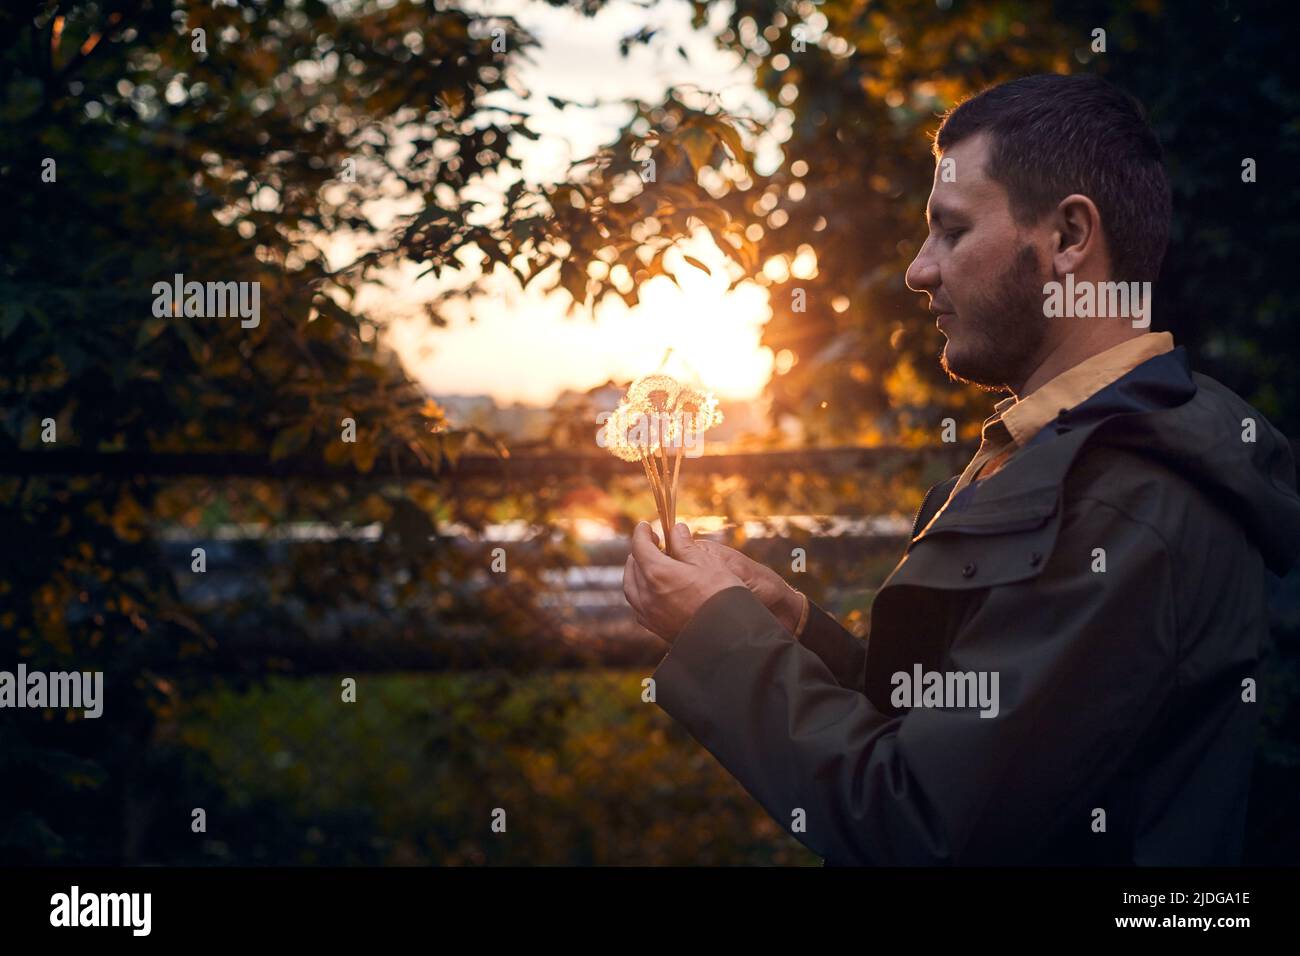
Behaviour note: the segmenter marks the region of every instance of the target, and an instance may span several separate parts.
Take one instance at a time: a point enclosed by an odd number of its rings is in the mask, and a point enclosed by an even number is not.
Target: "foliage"
[[[485,24],[460,9],[276,1],[243,6],[111,1],[46,5],[34,19],[8,7],[0,16],[0,167],[9,236],[0,274],[0,450],[41,448],[42,420],[55,419],[58,447],[108,452],[259,452],[270,462],[321,458],[365,476],[378,456],[412,452],[426,467],[404,481],[178,486],[149,478],[0,478],[0,534],[7,544],[0,574],[0,627],[28,666],[105,671],[111,720],[64,729],[62,712],[5,726],[5,776],[28,782],[0,797],[0,848],[18,859],[134,860],[152,820],[148,793],[186,759],[166,735],[178,703],[210,680],[205,663],[225,634],[310,630],[313,618],[289,613],[305,604],[318,615],[380,600],[385,588],[434,638],[468,620],[502,635],[529,636],[537,571],[566,553],[549,540],[545,506],[526,488],[511,504],[545,530],[537,561],[516,568],[509,588],[484,591],[473,583],[478,569],[438,529],[459,520],[472,532],[499,517],[499,503],[462,499],[430,481],[440,460],[456,456],[472,436],[455,431],[379,342],[374,322],[351,307],[357,287],[380,266],[431,251],[434,203],[462,226],[475,206],[466,185],[509,164],[504,149],[524,118],[482,101],[509,88],[511,64],[533,41],[508,17]],[[160,547],[160,529],[180,527],[199,539],[230,521],[269,529],[312,518],[343,526],[381,522],[385,536],[380,549],[311,548],[259,579],[251,595],[206,609],[184,600]],[[261,321],[246,329],[238,317],[158,317],[153,286],[179,273],[189,281],[259,282]],[[425,199],[424,211],[394,224],[369,201],[383,188]],[[330,263],[324,241],[351,234],[362,252],[354,262]],[[476,228],[439,245],[446,255],[489,236]],[[498,52],[485,25],[503,31],[509,53]],[[266,549],[255,544],[240,558],[253,568]],[[341,441],[344,418],[355,421],[356,442]],[[54,182],[41,178],[53,158]]]
[[[219,804],[230,814],[194,845],[193,862],[228,863],[511,865],[817,864],[818,860],[778,827],[714,759],[651,703],[641,701],[641,672],[547,673],[517,680],[497,675],[373,676],[361,682],[356,706],[340,704],[336,681],[275,679],[244,696],[219,687],[195,701],[182,724],[185,744],[210,757]],[[499,807],[506,812],[506,833],[491,831],[492,813]]]

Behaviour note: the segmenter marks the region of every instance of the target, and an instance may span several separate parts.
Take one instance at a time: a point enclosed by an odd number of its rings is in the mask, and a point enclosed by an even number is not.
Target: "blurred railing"
[[[73,449],[0,450],[0,475],[129,477],[133,476],[177,477],[192,476],[244,478],[353,478],[357,479],[426,478],[509,478],[523,480],[613,476],[640,473],[639,467],[605,453],[591,454],[555,452],[504,457],[470,453],[445,462],[435,473],[408,451],[378,455],[370,472],[359,473],[349,464],[334,466],[317,457],[297,456],[274,462],[264,453],[208,453],[104,452]],[[893,446],[755,450],[706,455],[689,460],[692,474],[755,474],[806,471],[844,473],[936,457],[948,458],[959,471],[973,452],[973,446],[955,443],[915,448]]]

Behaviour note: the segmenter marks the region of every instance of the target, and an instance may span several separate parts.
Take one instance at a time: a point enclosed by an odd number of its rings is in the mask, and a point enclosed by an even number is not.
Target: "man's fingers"
[[[643,571],[673,561],[660,551],[657,544],[658,540],[648,522],[640,521],[635,528],[632,537],[631,549],[632,555]]]
[[[634,612],[634,616],[637,624],[646,630],[654,633],[649,621],[643,614],[643,597],[646,592],[639,568],[633,556],[629,555],[625,564],[624,575],[624,595]]]
[[[693,547],[699,549],[699,553],[712,560],[719,561],[726,568],[738,577],[748,586],[756,579],[755,571],[756,563],[737,550],[706,538],[699,538],[692,541]],[[686,555],[681,555],[682,559],[686,561]]]
[[[625,596],[629,604],[639,616],[642,599],[639,577],[635,560],[630,554],[625,564],[623,579],[623,588]]]
[[[644,612],[648,602],[653,598],[653,591],[643,569],[637,562],[634,556],[630,555],[625,564],[624,579],[624,591],[630,602],[638,612]]]
[[[703,550],[706,554],[719,559],[730,567],[738,567],[743,566],[745,558],[742,554],[727,546],[707,538],[703,538],[694,540],[695,546]]]
[[[690,556],[694,553],[695,541],[687,525],[683,522],[677,522],[669,532],[673,547],[674,554],[681,560],[688,561]]]

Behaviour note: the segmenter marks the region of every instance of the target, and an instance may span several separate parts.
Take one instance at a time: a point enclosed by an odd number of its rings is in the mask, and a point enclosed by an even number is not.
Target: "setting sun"
[[[419,294],[411,284],[397,285],[409,295],[384,302],[382,308],[392,315],[387,336],[415,378],[437,393],[487,393],[502,402],[548,403],[566,388],[587,389],[611,379],[629,380],[655,370],[671,349],[665,372],[704,384],[721,398],[739,400],[757,398],[773,372],[774,356],[760,341],[763,328],[770,317],[767,289],[744,282],[728,293],[727,260],[705,234],[698,234],[666,259],[681,288],[666,277],[656,277],[641,286],[639,304],[631,309],[609,296],[594,309],[595,316],[565,315],[565,297],[515,289],[475,302],[471,309],[447,309],[453,323],[447,329],[434,329],[421,317],[408,317]],[[683,252],[709,266],[710,275],[686,263]]]

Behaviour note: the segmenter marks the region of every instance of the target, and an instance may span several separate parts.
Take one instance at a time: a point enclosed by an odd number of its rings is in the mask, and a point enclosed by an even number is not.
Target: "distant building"
[[[490,395],[436,394],[432,396],[446,411],[452,427],[478,427],[509,442],[550,442],[561,447],[577,447],[595,439],[598,412],[613,409],[626,392],[627,384],[610,381],[587,390],[566,389],[549,405],[529,405],[517,402],[502,406]],[[769,403],[763,396],[750,401],[723,400],[719,403],[724,416],[722,423],[708,432],[708,442],[731,443],[744,436],[763,436],[771,430],[767,412]]]

